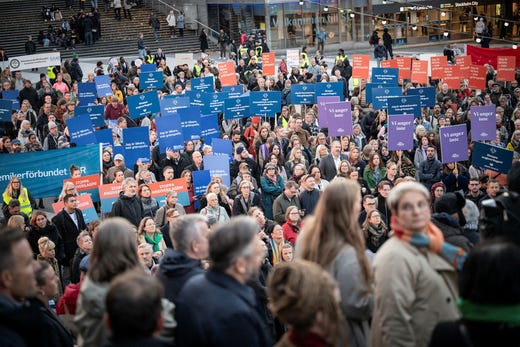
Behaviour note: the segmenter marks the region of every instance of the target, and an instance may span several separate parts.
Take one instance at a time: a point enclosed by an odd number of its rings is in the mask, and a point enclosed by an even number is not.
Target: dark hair
[[[67,203],[71,198],[75,198],[76,196],[72,194],[66,194],[64,198],[63,199],[64,203]]]
[[[507,176],[507,182],[509,190],[513,191],[520,194],[520,162],[514,162]]]
[[[241,256],[246,256],[253,250],[249,247],[259,230],[259,227],[255,220],[250,217],[240,216],[233,219],[229,222],[218,227],[211,235],[209,241],[209,255],[212,262],[212,268],[222,271],[226,270]]]
[[[45,271],[52,266],[46,261],[42,260],[37,260],[38,265],[37,269],[35,272],[35,276],[36,282],[38,286],[44,286],[45,284]]]
[[[25,240],[25,236],[20,230],[10,227],[0,229],[0,271],[11,269],[15,266],[15,263],[13,251],[13,246],[17,243],[21,241]]]
[[[110,286],[105,299],[106,309],[109,318],[113,341],[130,341],[141,338],[151,337],[155,330],[162,311],[161,299],[164,293],[164,289],[157,279],[136,271],[129,271],[116,277]]]
[[[520,268],[520,248],[513,243],[500,241],[489,241],[478,246],[473,249],[465,263],[459,278],[459,288],[461,298],[478,304],[501,305],[516,305],[520,304],[520,276],[518,276],[518,268]]]

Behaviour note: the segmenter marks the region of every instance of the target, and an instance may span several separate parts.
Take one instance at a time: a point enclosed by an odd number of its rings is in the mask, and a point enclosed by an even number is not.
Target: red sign
[[[180,178],[172,180],[153,183],[148,185],[151,191],[151,196],[153,197],[166,196],[169,191],[173,190],[177,192],[177,193],[182,192],[187,192],[187,184],[185,178]]]
[[[368,55],[353,55],[352,60],[352,78],[355,78],[368,79],[369,75],[370,63],[370,56]]]
[[[520,49],[504,48],[483,48],[471,45],[467,45],[467,55],[470,55],[472,58],[472,63],[476,65],[481,65],[488,64],[492,65],[497,70],[497,57],[502,56],[516,56],[516,67],[520,68]]]
[[[456,90],[460,88],[461,77],[460,74],[460,67],[456,65],[450,65],[452,66],[448,66],[444,67],[443,74],[443,83],[447,83],[449,87],[449,89]]]
[[[412,61],[411,82],[415,83],[426,84],[428,83],[428,61],[422,60],[414,60]]]
[[[82,195],[78,195],[76,198],[77,204],[77,208],[82,211],[94,207],[90,194],[86,194]],[[59,201],[57,202],[52,204],[52,207],[55,214],[59,213],[64,207],[64,203],[63,201]]]
[[[64,180],[64,183],[69,182],[73,183],[76,188],[78,192],[89,190],[97,188],[100,184],[100,174],[93,174],[95,175],[83,176]]]
[[[444,67],[448,66],[447,61],[447,57],[445,56],[432,56],[431,58],[430,56],[430,61],[431,79],[434,80],[438,80],[443,78],[444,68]]]
[[[226,62],[222,63],[218,64],[219,77],[222,86],[233,86],[237,84],[237,82],[234,64],[233,62]]]
[[[119,197],[119,195],[122,190],[122,184],[118,183],[114,183],[112,184],[105,184],[101,185],[98,187],[100,199],[102,200],[104,199],[115,198]]]
[[[411,77],[411,71],[412,59],[409,57],[397,57],[396,60],[397,66],[399,69],[399,73],[398,78],[401,80],[406,79],[410,79]]]
[[[264,76],[273,76],[276,74],[275,63],[275,54],[274,52],[270,52],[268,53],[262,53],[262,72]]]
[[[390,60],[382,60],[380,64],[381,68],[398,68],[398,65],[396,60],[394,59]]]
[[[497,75],[496,77],[497,81],[515,81],[515,74],[516,56],[497,56]]]
[[[469,80],[468,86],[469,88],[478,89],[482,90],[486,88],[486,70],[487,70],[485,66],[475,65],[471,65],[470,67]]]
[[[471,56],[457,56],[456,59],[456,65],[460,67],[460,72],[462,77],[466,77],[469,76],[469,71],[472,64],[472,60]]]

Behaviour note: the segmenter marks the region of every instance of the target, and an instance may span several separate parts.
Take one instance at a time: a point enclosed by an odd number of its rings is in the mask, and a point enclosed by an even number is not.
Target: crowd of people
[[[186,141],[183,150],[160,150],[154,115],[132,120],[126,98],[144,91],[139,78],[141,61],[110,59],[106,72],[101,60],[84,80],[78,57],[42,75],[35,87],[18,72],[2,71],[2,91],[19,90],[20,109],[12,112],[12,121],[2,123],[4,133],[0,149],[7,154],[73,147],[66,125],[78,104],[77,83],[108,73],[114,95],[97,99],[105,108],[105,122],[112,127],[114,146],[124,144],[123,129],[138,126],[149,127],[150,159],[128,162],[109,145],[101,151],[103,184],[120,183],[121,192],[108,215],[99,214],[100,219],[87,223],[77,205],[79,195],[74,184],[66,183],[57,199],[64,207],[50,219],[18,176],[10,180],[2,196],[3,225],[8,227],[0,232],[0,332],[20,345],[72,346],[75,340],[81,346],[128,346],[140,340],[145,345],[210,346],[272,346],[338,346],[450,346],[462,340],[477,346],[487,346],[491,338],[505,346],[519,337],[517,309],[520,286],[515,272],[518,261],[517,211],[520,176],[520,70],[512,83],[500,84],[492,67],[488,67],[488,88],[477,93],[462,82],[459,90],[450,90],[444,82],[430,81],[437,89],[436,106],[422,109],[422,117],[414,119],[414,150],[389,151],[386,110],[375,110],[366,96],[366,80],[360,80],[349,90],[352,68],[348,58],[341,49],[330,72],[319,52],[312,58],[302,49],[300,65],[288,70],[283,59],[277,76],[263,76],[261,65],[262,42],[246,37],[236,67],[237,82],[246,91],[278,90],[282,92],[281,112],[271,119],[254,116],[232,121],[219,115],[220,137],[231,140],[230,186],[225,185],[221,176],[213,175],[203,194],[195,194],[194,172],[204,170],[204,161],[214,150],[204,139]],[[496,105],[496,139],[489,143],[514,151],[514,163],[509,175],[475,166],[471,161],[440,163],[439,128],[463,123],[471,130],[470,107],[479,105]],[[343,81],[343,95],[352,103],[353,136],[331,137],[321,124],[317,105],[291,104],[291,84]],[[218,67],[202,56],[193,66],[172,64],[161,51],[142,57],[163,72],[164,85],[156,91],[160,96],[184,94],[196,77],[214,76],[216,92],[221,90]],[[189,201],[183,207],[175,190],[166,193],[163,207],[151,194],[150,183],[186,179]],[[30,312],[18,304],[27,299],[38,314],[24,322]],[[81,177],[81,170],[71,162],[71,177]],[[417,85],[402,80],[403,93]]]

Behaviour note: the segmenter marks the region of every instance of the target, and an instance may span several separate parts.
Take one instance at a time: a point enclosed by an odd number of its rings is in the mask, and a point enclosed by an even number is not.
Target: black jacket
[[[190,346],[241,346],[256,347],[273,345],[265,323],[258,313],[255,295],[251,288],[238,282],[237,280],[223,272],[210,269],[207,273],[198,275],[189,280],[180,293],[176,303],[176,319],[178,323],[176,331],[176,343],[177,347]]]
[[[464,234],[464,230],[460,226],[456,219],[450,215],[444,212],[440,213],[434,213],[432,216],[432,222],[442,231],[444,238],[446,242],[458,247],[462,248],[464,251],[469,252],[473,246],[469,240]]]
[[[239,194],[235,197],[233,205],[233,216],[243,215],[247,215],[250,208],[255,206],[259,207],[264,212],[264,208],[262,200],[259,194],[251,192],[249,198],[247,202],[243,199],[242,194]]]
[[[140,222],[143,217],[143,207],[140,200],[136,195],[132,197],[128,197],[121,191],[120,196],[112,206],[111,216],[116,217],[121,217],[127,219],[131,223],[138,227]]]
[[[180,251],[171,249],[167,249],[164,256],[161,261],[157,277],[164,286],[165,290],[165,297],[169,300],[175,303],[182,288],[190,278],[198,274],[204,273],[201,267],[201,262],[202,261],[190,258],[184,253]]]
[[[32,250],[35,256],[39,253],[38,240],[42,237],[47,237],[55,243],[56,257],[57,260],[63,259],[64,255],[64,248],[62,239],[58,230],[55,225],[49,222],[45,228],[41,229],[37,227],[32,226],[27,235],[28,240]]]
[[[59,234],[63,242],[64,254],[61,264],[65,266],[69,266],[74,256],[75,252],[78,247],[77,244],[76,239],[80,232],[87,229],[87,227],[83,217],[82,212],[78,209],[75,210],[75,214],[78,222],[78,227],[69,215],[68,212],[63,209],[52,219],[53,224],[57,227]]]

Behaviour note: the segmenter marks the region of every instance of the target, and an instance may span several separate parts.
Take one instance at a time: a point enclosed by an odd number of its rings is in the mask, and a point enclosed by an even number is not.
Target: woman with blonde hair
[[[69,194],[76,196],[80,194],[78,192],[76,189],[75,185],[71,182],[64,182],[61,193],[60,193],[58,197],[58,201],[63,201],[64,197]]]
[[[41,237],[38,241],[39,254],[37,256],[37,260],[47,262],[53,269],[56,274],[60,280],[59,282],[58,293],[55,297],[56,302],[63,293],[63,285],[61,281],[60,270],[57,259],[56,258],[55,243],[47,237]]]
[[[17,229],[23,232],[27,231],[26,230],[25,220],[24,220],[23,216],[19,215],[14,215],[10,217],[7,223],[7,226],[10,227]]]
[[[357,221],[361,206],[360,186],[353,180],[336,180],[328,185],[321,197],[314,212],[314,216],[309,218],[304,225],[303,230],[298,239],[296,250],[297,257],[317,263],[331,274],[338,281],[341,297],[341,306],[343,314],[347,321],[350,346],[367,346],[370,332],[369,323],[372,314],[373,298],[371,291],[371,275],[370,266],[365,251],[365,242],[363,233]]]
[[[2,206],[2,210],[5,216],[5,211],[7,210],[7,206],[12,199],[18,199],[20,202],[20,211],[25,214],[30,218],[32,215],[33,211],[36,207],[36,203],[27,188],[23,186],[19,177],[13,176],[10,180],[2,196],[3,201]]]
[[[153,252],[153,258],[159,259],[163,256],[166,249],[167,248],[162,234],[159,229],[158,229],[154,220],[152,217],[144,217],[141,221],[138,228],[137,233],[137,245],[144,243],[152,244]]]
[[[303,260],[296,260],[292,262],[285,262],[275,266],[268,278],[267,285],[267,290],[270,300],[268,307],[275,317],[284,323],[290,325],[290,329],[275,346],[280,347],[326,346],[330,347],[344,345],[344,333],[342,329],[344,322],[337,293],[338,287],[334,279],[325,271],[317,265],[311,262]]]

